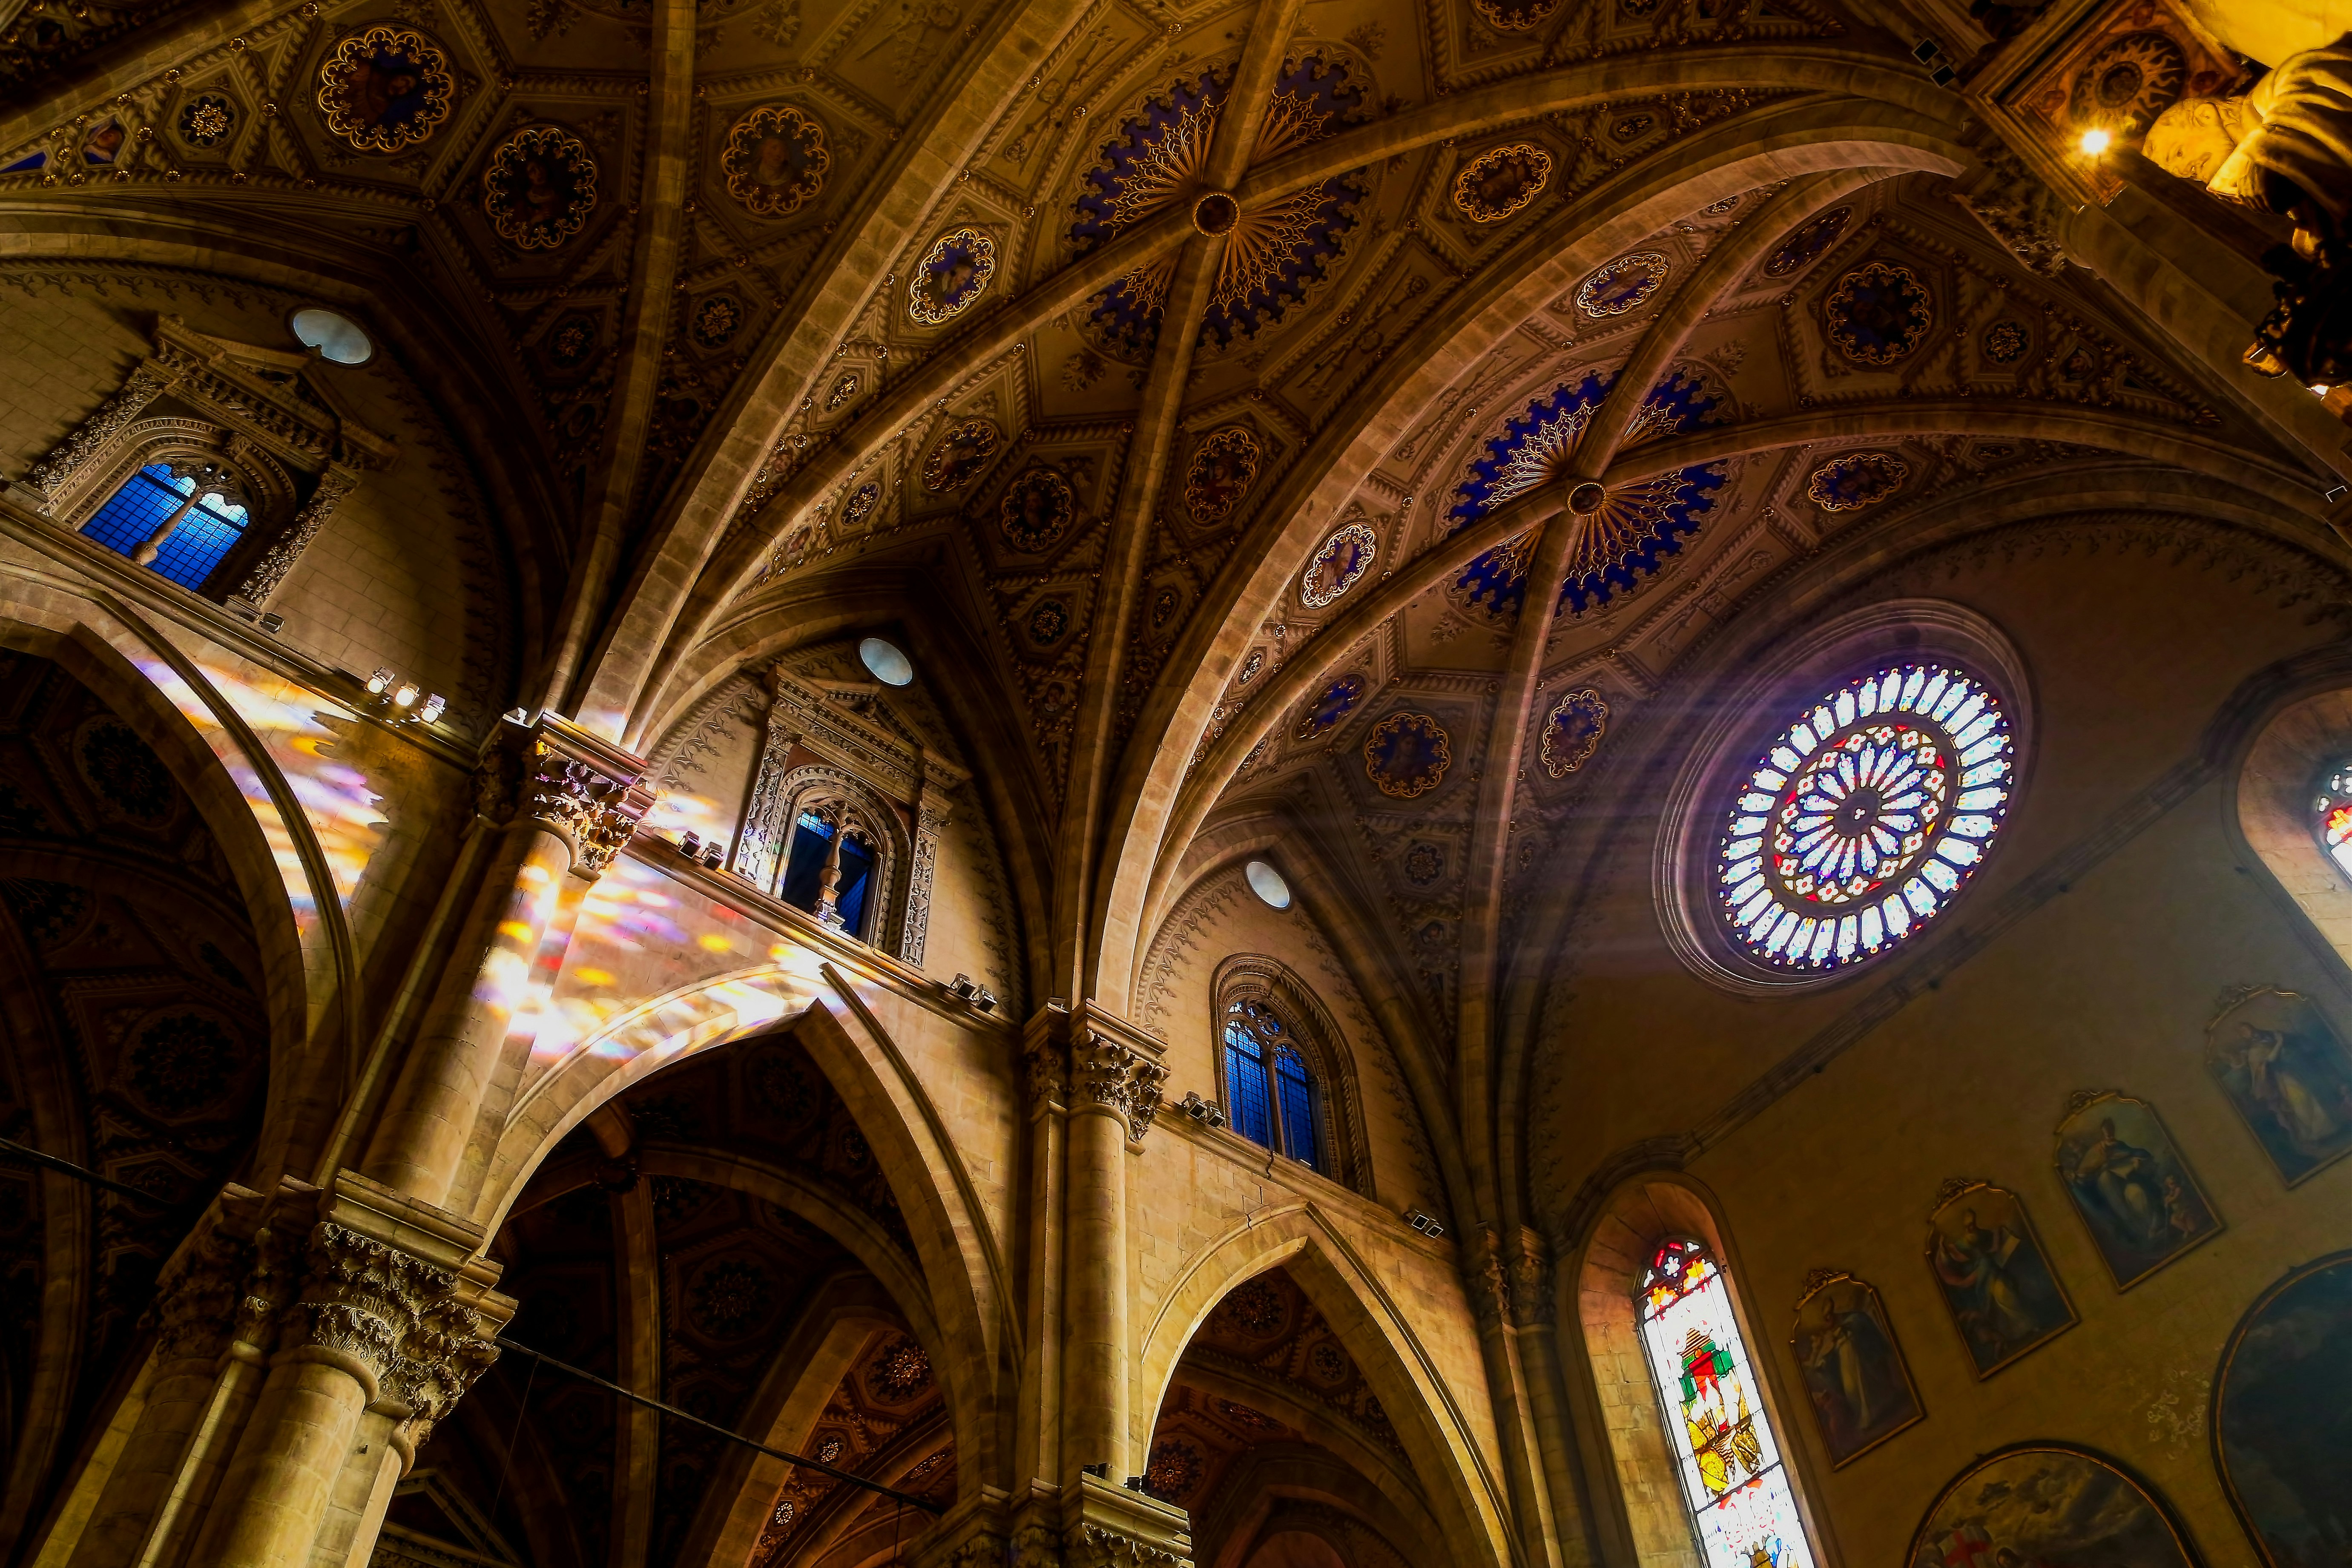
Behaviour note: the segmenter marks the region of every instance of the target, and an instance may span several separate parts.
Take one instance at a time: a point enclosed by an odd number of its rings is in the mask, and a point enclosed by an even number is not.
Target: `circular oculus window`
[[[321,308],[306,308],[293,312],[289,324],[295,337],[306,346],[317,349],[323,359],[347,366],[363,364],[373,358],[374,348],[366,332],[355,322],[338,312]]]
[[[1252,860],[1244,866],[1244,877],[1253,891],[1263,902],[1278,910],[1288,908],[1292,900],[1292,895],[1286,880],[1273,866],[1262,860]]]
[[[877,637],[866,637],[859,643],[857,651],[861,662],[876,679],[891,687],[904,687],[910,684],[914,677],[913,668],[907,655],[894,644]]]
[[[1783,730],[1753,762],[1727,814],[1715,864],[1715,900],[1731,939],[1753,960],[1785,973],[1822,973],[1852,964],[1893,948],[1941,911],[1979,868],[2001,824],[2012,793],[2017,752],[2011,717],[1995,693],[1971,675],[1941,663],[1909,663],[1883,668],[1831,691]]]

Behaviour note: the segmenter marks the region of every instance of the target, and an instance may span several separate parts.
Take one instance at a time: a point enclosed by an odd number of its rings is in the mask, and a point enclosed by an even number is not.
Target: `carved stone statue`
[[[2296,249],[2306,260],[2319,261],[2327,245],[2340,237],[2352,208],[2352,35],[2294,56],[2261,78],[2247,93],[2231,98],[2185,98],[2157,117],[2141,149],[2147,158],[2175,175],[2198,181],[2223,199],[2293,217],[2297,225]]]

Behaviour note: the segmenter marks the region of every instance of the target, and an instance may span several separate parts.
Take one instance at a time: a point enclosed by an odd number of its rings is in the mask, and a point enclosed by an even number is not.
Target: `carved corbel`
[[[1517,1320],[1523,1327],[1549,1329],[1555,1326],[1556,1302],[1554,1273],[1549,1256],[1538,1241],[1524,1237],[1518,1253],[1512,1265],[1508,1282],[1512,1300],[1517,1305]]]
[[[1467,1280],[1473,1310],[1482,1331],[1506,1328],[1513,1322],[1510,1271],[1507,1266],[1500,1238],[1490,1227],[1480,1230],[1480,1238]]]
[[[639,783],[646,764],[553,714],[543,714],[532,724],[504,721],[487,744],[476,777],[478,812],[500,826],[524,817],[563,838],[572,850],[572,873],[594,880],[629,842],[654,798]]]

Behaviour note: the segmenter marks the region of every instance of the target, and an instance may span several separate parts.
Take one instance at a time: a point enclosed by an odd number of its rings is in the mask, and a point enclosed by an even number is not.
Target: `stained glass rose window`
[[[1892,947],[1938,914],[1977,870],[2002,822],[2013,791],[2016,748],[2011,716],[1999,697],[1977,678],[1946,664],[1925,662],[1890,666],[1836,689],[1794,718],[1748,766],[1727,811],[1715,868],[1717,903],[1730,934],[1752,959],[1779,970],[1820,973],[1858,962]]]

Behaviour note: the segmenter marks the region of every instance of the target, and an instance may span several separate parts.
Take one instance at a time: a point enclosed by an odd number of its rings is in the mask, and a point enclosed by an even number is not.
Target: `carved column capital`
[[[593,879],[605,870],[629,841],[654,799],[642,784],[645,763],[553,714],[543,714],[532,723],[502,721],[486,746],[476,776],[478,812],[501,825],[526,818],[562,837],[572,847],[574,873]]]
[[[329,1351],[345,1366],[357,1363],[374,1376],[372,1400],[388,1398],[401,1405],[402,1433],[410,1453],[499,1356],[478,1311],[459,1299],[460,1277],[455,1272],[331,1221],[320,1221],[310,1232],[306,1248],[307,1273],[285,1350],[310,1347]]]
[[[1508,1327],[1512,1321],[1512,1300],[1510,1274],[1499,1237],[1492,1228],[1482,1228],[1470,1266],[1467,1282],[1474,1313],[1482,1331]]]
[[[1129,1140],[1139,1143],[1148,1132],[1162,1102],[1162,1086],[1169,1075],[1155,1049],[1147,1051],[1118,1035],[1090,1026],[1081,1026],[1074,1032],[1070,1055],[1070,1083],[1072,1094],[1085,1101],[1118,1111],[1128,1123]]]
[[[1556,1299],[1553,1267],[1549,1253],[1539,1242],[1523,1238],[1520,1248],[1513,1262],[1508,1281],[1512,1300],[1517,1303],[1518,1321],[1523,1328],[1555,1328]]]

